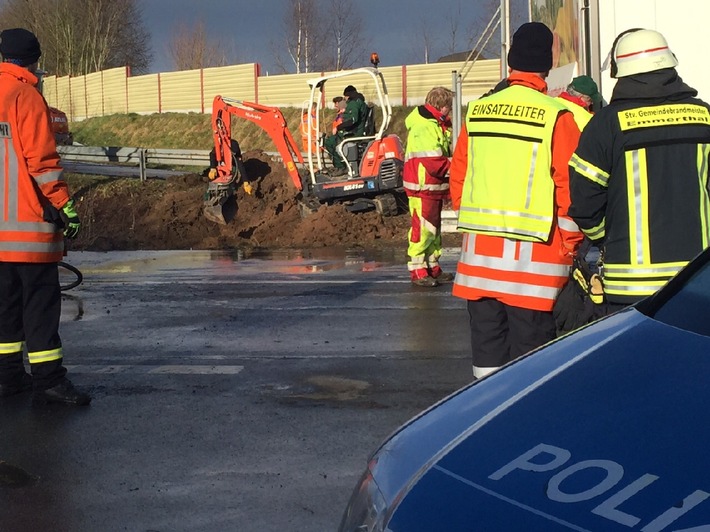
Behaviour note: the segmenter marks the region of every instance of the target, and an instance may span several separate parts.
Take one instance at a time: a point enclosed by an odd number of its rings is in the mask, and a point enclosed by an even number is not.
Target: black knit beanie
[[[545,24],[538,22],[523,23],[514,34],[512,42],[508,55],[508,66],[513,69],[525,72],[546,72],[551,69],[553,62],[552,52],[553,34]]]
[[[0,53],[5,60],[10,60],[22,66],[27,66],[37,62],[41,54],[40,44],[36,36],[31,32],[22,28],[5,29],[0,34]]]

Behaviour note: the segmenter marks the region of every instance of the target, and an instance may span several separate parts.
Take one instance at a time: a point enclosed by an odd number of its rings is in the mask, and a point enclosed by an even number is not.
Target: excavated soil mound
[[[265,247],[273,248],[338,246],[387,247],[406,247],[409,217],[402,197],[399,215],[384,217],[374,211],[356,214],[348,212],[343,205],[323,205],[314,213],[302,219],[297,199],[297,191],[283,165],[258,150],[243,154],[247,173],[256,190],[250,196],[240,187],[237,192],[237,215],[228,225],[220,225],[206,219],[202,212],[202,203],[207,184],[202,175],[190,174],[142,183],[134,179],[115,179],[74,192],[83,224],[79,238],[72,243],[72,249],[97,251],[151,249],[219,249]],[[457,245],[457,235],[445,235],[445,245]]]

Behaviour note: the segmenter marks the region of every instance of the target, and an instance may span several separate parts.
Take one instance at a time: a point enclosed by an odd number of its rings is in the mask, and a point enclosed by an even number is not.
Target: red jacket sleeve
[[[463,187],[468,167],[468,131],[464,125],[457,140],[449,171],[449,187],[452,203],[452,209],[458,212],[460,205]]]
[[[577,146],[581,134],[571,112],[563,112],[558,118],[553,132],[552,143],[552,176],[555,183],[555,200],[557,211],[557,227],[561,237],[564,248],[563,253],[572,255],[583,238],[583,235],[574,221],[569,217],[568,212],[571,203],[570,196],[569,173],[569,161]]]

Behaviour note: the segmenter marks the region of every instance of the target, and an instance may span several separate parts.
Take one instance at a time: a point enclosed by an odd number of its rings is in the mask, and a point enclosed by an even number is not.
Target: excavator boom
[[[278,108],[245,101],[228,99],[218,95],[214,98],[212,112],[212,119],[215,151],[217,160],[217,176],[215,183],[227,184],[231,182],[234,171],[232,166],[231,143],[231,115],[250,121],[258,126],[268,134],[279,153],[296,189],[301,192],[303,185],[296,163],[304,164],[303,158],[282,114]]]

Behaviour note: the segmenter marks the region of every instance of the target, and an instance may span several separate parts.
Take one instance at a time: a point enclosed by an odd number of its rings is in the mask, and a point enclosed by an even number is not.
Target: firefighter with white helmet
[[[675,56],[671,51],[664,36],[657,31],[644,29],[625,31],[617,37],[615,45],[612,50],[611,77],[618,78],[669,68],[677,67],[678,62]]]
[[[589,238],[602,249],[604,291],[611,310],[616,310],[655,293],[691,259],[710,244],[710,201],[708,197],[708,168],[710,161],[710,105],[697,98],[697,91],[683,82],[675,68],[679,63],[663,35],[654,30],[634,29],[622,33],[616,38],[609,57],[611,76],[618,79],[608,105],[595,114],[582,133],[578,147],[570,161],[570,182],[572,203],[569,214]]]

